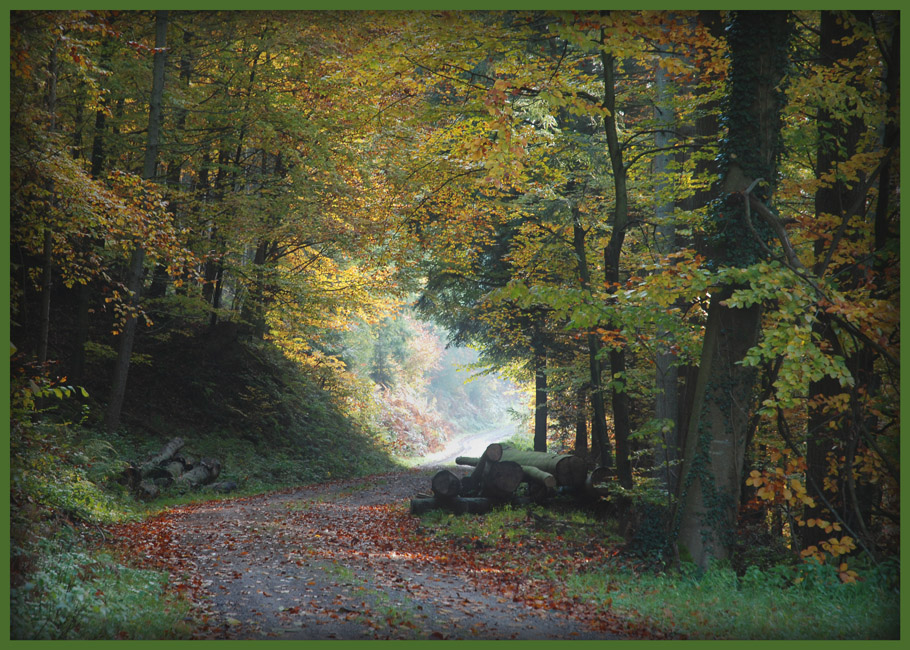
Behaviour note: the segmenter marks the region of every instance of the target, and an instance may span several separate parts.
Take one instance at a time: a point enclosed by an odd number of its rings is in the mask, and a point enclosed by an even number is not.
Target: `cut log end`
[[[491,443],[486,449],[483,455],[488,461],[497,462],[502,459],[503,451],[503,445],[499,443]]]
[[[458,496],[461,492],[461,479],[449,470],[441,470],[433,476],[431,483],[433,493],[437,496],[444,498],[449,498]]]

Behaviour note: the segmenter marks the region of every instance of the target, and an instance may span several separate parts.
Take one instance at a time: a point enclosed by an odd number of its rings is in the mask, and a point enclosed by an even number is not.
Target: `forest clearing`
[[[10,11],[10,635],[12,639],[899,639],[900,581],[900,27],[898,11],[198,11]]]

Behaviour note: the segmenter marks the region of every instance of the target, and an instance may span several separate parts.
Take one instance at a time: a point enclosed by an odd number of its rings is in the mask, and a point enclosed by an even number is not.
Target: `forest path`
[[[426,456],[420,460],[416,467],[426,469],[444,467],[449,469],[455,465],[455,459],[460,456],[470,456],[477,457],[481,455],[489,444],[506,440],[514,433],[516,428],[514,424],[508,424],[491,429],[467,434],[450,440],[444,449]]]
[[[177,507],[149,521],[125,526],[114,533],[125,539],[131,553],[170,570],[175,586],[187,589],[201,606],[204,622],[197,632],[199,638],[246,639],[614,639],[637,634],[597,603],[561,597],[554,583],[527,575],[530,564],[555,561],[549,557],[527,555],[518,557],[468,542],[454,543],[420,532],[420,520],[408,513],[408,498],[427,490],[434,468],[422,469],[293,489],[276,493]],[[574,567],[582,555],[602,553],[604,549],[576,549],[558,560]],[[534,553],[530,544],[521,553]]]

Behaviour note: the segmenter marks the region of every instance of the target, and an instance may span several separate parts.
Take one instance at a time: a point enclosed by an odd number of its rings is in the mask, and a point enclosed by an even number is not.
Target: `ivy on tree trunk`
[[[762,312],[758,304],[740,308],[728,307],[725,302],[737,287],[727,285],[712,292],[680,483],[677,543],[680,557],[706,569],[712,561],[728,558],[733,545],[756,370],[739,363],[759,339]],[[790,29],[790,12],[741,11],[734,14],[727,33],[731,63],[724,117],[729,132],[722,146],[722,195],[712,204],[711,219],[713,227],[708,238],[708,257],[716,266],[731,265],[745,266],[757,260],[764,244],[755,240],[744,211],[743,192],[751,187],[766,204],[772,195],[780,150],[780,130],[781,86],[786,70]]]

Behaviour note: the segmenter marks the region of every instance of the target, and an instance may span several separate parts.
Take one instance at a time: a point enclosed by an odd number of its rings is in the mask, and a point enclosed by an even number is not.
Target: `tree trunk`
[[[112,385],[108,408],[105,420],[105,427],[108,432],[114,432],[119,426],[122,407],[125,395],[127,377],[130,365],[131,355],[137,324],[137,317],[128,313],[122,331],[118,334],[121,338],[112,378]],[[131,308],[138,303],[142,284],[145,254],[144,246],[137,244],[132,253],[130,260],[127,286],[131,296],[128,303]]]
[[[144,470],[161,464],[172,459],[175,455],[185,444],[183,438],[177,437],[172,439],[153,457],[142,464],[141,469]]]
[[[609,292],[614,294],[620,282],[620,260],[628,219],[628,195],[622,149],[618,139],[618,129],[616,121],[614,56],[607,51],[605,29],[601,28],[601,55],[603,70],[604,97],[603,107],[607,112],[604,122],[615,192],[614,207],[610,240],[604,251],[605,282]],[[629,441],[631,426],[628,398],[625,388],[617,384],[625,381],[625,348],[613,348],[609,354],[611,378],[611,399],[613,410],[617,473],[621,484],[628,489],[632,487],[632,476]],[[604,462],[602,457],[602,465],[610,466],[608,462]]]
[[[714,99],[706,100],[701,97],[712,90],[703,85],[699,85],[693,90],[701,113],[692,124],[685,124],[680,127],[681,135],[693,143],[695,149],[678,155],[677,163],[685,163],[685,158],[694,154],[716,141],[721,128],[717,114],[718,100]],[[671,454],[675,453],[679,460],[683,460],[694,397],[694,390],[698,370],[697,366],[688,365],[677,369],[677,374],[682,377],[682,384],[679,388],[678,408],[676,417],[675,444]],[[692,194],[680,201],[680,208],[691,212],[705,208],[715,197],[719,191],[718,187],[696,188]],[[721,13],[717,10],[699,11],[697,19],[714,39],[723,39],[725,28]],[[696,162],[694,175],[697,179],[714,178],[719,175],[718,162],[714,158],[707,160],[702,155]],[[678,465],[670,469],[670,488],[673,494],[678,493],[681,471]],[[688,305],[680,305],[680,309],[688,309]]]
[[[833,453],[836,459],[844,455],[844,442],[847,435],[849,414],[832,412],[824,400],[845,392],[839,381],[826,376],[809,384],[808,425],[806,454],[807,472],[807,487],[815,500],[815,507],[804,507],[804,518],[825,518],[822,497],[833,503],[843,502],[843,494],[819,493],[828,472],[828,452]],[[840,121],[826,109],[821,109],[817,117],[819,136],[816,164],[816,179],[828,175],[856,153],[859,138],[864,129],[863,121],[855,116],[846,123]],[[852,34],[852,26],[835,11],[822,11],[820,19],[819,51],[822,62],[835,69],[841,60],[854,60],[862,48],[862,40],[843,41]],[[865,190],[862,182],[854,182],[849,186],[836,177],[833,183],[818,187],[815,197],[815,216],[834,215],[847,219],[855,215],[842,212],[851,205],[864,210],[863,204],[856,201]],[[813,324],[813,334],[829,344],[832,351],[840,351],[841,345],[829,319],[817,318]],[[816,545],[829,537],[821,528],[805,526],[799,529],[802,547]],[[818,239],[814,246],[816,262],[813,270],[818,277],[824,273],[827,249],[830,242],[826,239]]]
[[[592,430],[592,439],[596,440],[601,464],[607,466],[612,465],[612,454],[606,431],[606,415],[604,403],[600,354],[600,342],[595,333],[587,334],[590,387],[589,392],[593,411]],[[590,274],[585,245],[586,233],[582,227],[580,215],[577,206],[573,204],[572,208],[573,220],[573,241],[576,257],[578,261],[577,266],[581,285],[584,290],[589,291],[591,282]]]
[[[85,346],[88,341],[90,328],[91,288],[89,284],[79,283],[76,289],[76,325],[73,336],[70,369],[70,373],[74,381],[78,382],[83,378],[85,371]],[[100,180],[104,168],[105,154],[106,111],[109,103],[107,96],[102,96],[100,101],[103,108],[96,111],[90,158],[90,175],[95,181]],[[87,251],[92,247],[101,248],[104,242],[97,238],[90,238],[83,245]],[[101,66],[105,68],[109,59],[108,46],[106,41],[101,57]]]
[[[37,352],[37,360],[41,365],[47,361],[50,324],[51,290],[52,284],[53,237],[49,219],[44,227],[42,260],[41,303],[40,328]],[[50,121],[49,130],[52,134],[56,129],[58,61],[59,38],[55,38],[48,60],[48,74],[46,103]],[[52,182],[48,181],[48,193],[53,196]]]
[[[492,443],[487,447],[482,456],[476,459],[469,457],[460,457],[456,458],[456,464],[471,465],[475,467],[474,471],[468,476],[461,479],[462,489],[462,494],[475,493],[479,492],[482,488],[485,473],[485,469],[488,464],[497,462],[501,459],[503,448],[501,444],[497,443]]]
[[[574,451],[576,455],[587,458],[589,453],[588,442],[587,419],[587,411],[586,407],[587,403],[586,392],[585,388],[579,388],[576,395],[575,428],[576,433]]]
[[[50,228],[46,226],[44,230],[43,249],[42,257],[43,261],[41,289],[41,313],[40,320],[41,326],[37,356],[38,362],[42,364],[46,362],[48,357],[48,350],[52,281],[53,245],[53,234]]]
[[[729,288],[711,302],[696,387],[690,431],[685,449],[681,501],[685,506],[677,540],[682,557],[690,558],[702,568],[707,568],[710,560],[726,558],[731,544],[739,498],[746,437],[755,371],[735,364],[758,342],[760,309],[757,305],[747,309],[731,309],[720,304],[730,293]]]
[[[748,350],[758,342],[761,312],[759,305],[738,309],[723,304],[735,287],[726,286],[712,293],[687,443],[678,503],[681,507],[677,540],[680,557],[706,569],[712,561],[727,558],[733,544],[755,375],[755,370],[739,364]],[[711,233],[709,256],[718,264],[748,265],[759,259],[760,243],[754,241],[745,223],[741,193],[758,177],[770,182],[759,190],[765,203],[772,196],[780,138],[780,108],[779,87],[786,66],[789,35],[789,13],[740,11],[735,14],[728,30],[731,64],[727,113],[728,132],[724,152],[730,162],[724,172],[724,191],[729,200],[711,216],[717,229]]]
[[[210,458],[203,458],[189,471],[179,476],[175,481],[175,485],[194,487],[213,482],[219,476],[221,469],[221,465],[220,461]]]
[[[671,470],[678,459],[677,447],[678,383],[677,355],[672,351],[674,342],[668,330],[660,330],[658,334],[657,350],[655,357],[655,406],[654,417],[662,422],[663,454],[655,459],[655,475],[663,480],[665,488],[670,494],[676,485]],[[662,152],[655,155],[653,163],[653,172],[657,180],[655,212],[656,232],[655,242],[660,255],[664,257],[676,249],[673,204],[669,196],[669,184],[666,177],[671,156],[669,152]],[[655,106],[655,118],[657,125],[654,140],[655,150],[667,149],[671,144],[671,130],[675,121],[670,107],[665,68],[658,61],[655,73],[655,88],[657,95]]]
[[[532,482],[543,486],[548,489],[554,489],[558,484],[556,477],[549,473],[536,467],[528,465],[522,465],[523,479],[527,482]]]
[[[545,452],[547,448],[547,387],[546,354],[541,346],[535,350],[535,388],[534,449],[541,452]]]
[[[490,461],[491,462],[497,462],[502,458],[503,446],[501,443],[491,443],[484,452],[481,457],[470,457],[460,456],[455,459],[456,464],[468,466],[476,467],[482,462]]]
[[[160,494],[160,489],[152,479],[145,479],[140,482],[137,491],[137,496],[143,500],[151,500],[157,498]]]
[[[148,133],[143,168],[143,178],[149,180],[155,178],[156,174],[161,116],[161,109],[165,76],[166,40],[168,11],[157,11],[156,16],[156,34],[152,90],[149,105]],[[114,432],[119,426],[137,323],[136,316],[130,313],[126,317],[124,329],[120,335],[121,339],[113,374],[111,393],[105,419],[105,426],[108,432]],[[130,293],[129,306],[134,307],[139,304],[145,255],[144,245],[140,242],[135,242],[135,247],[131,256],[129,268],[128,285]]]

